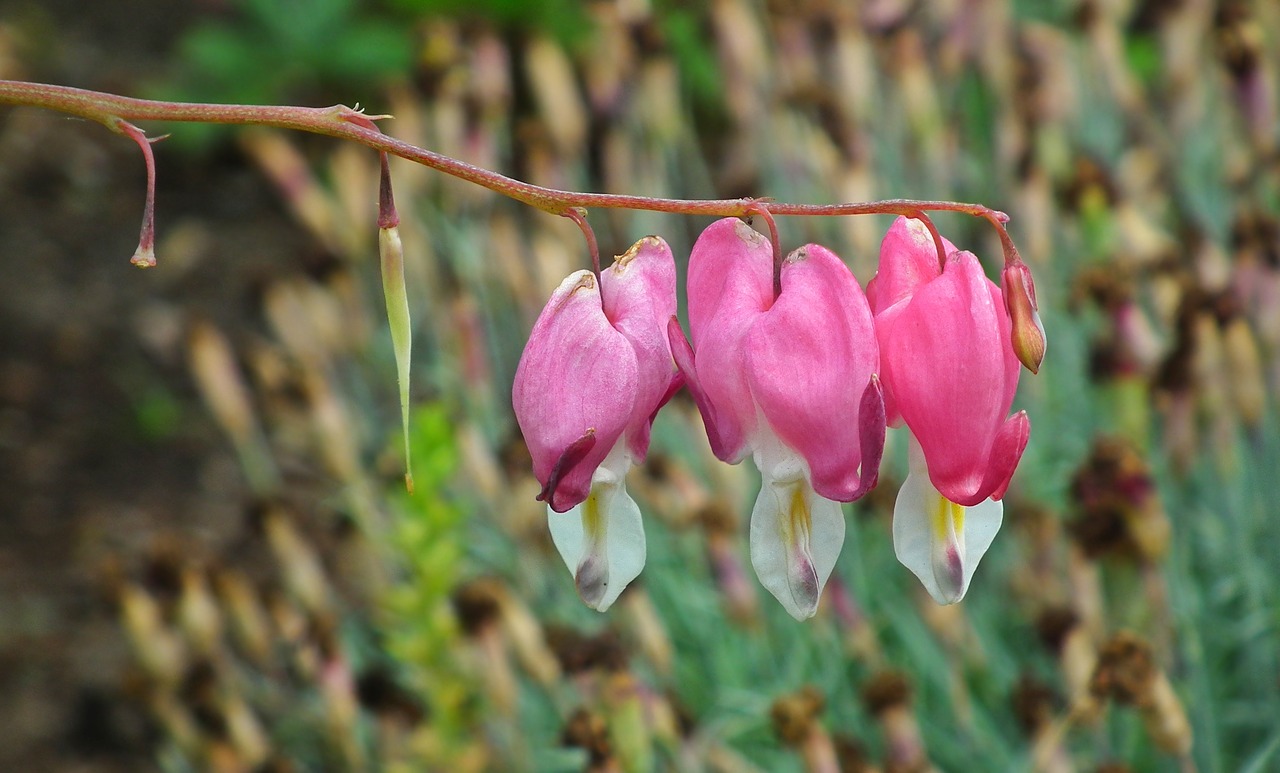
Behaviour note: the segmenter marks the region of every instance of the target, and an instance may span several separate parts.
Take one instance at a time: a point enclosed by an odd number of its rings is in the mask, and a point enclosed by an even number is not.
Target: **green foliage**
[[[438,403],[415,407],[411,415],[409,434],[415,493],[410,495],[400,487],[391,495],[393,522],[389,543],[394,549],[393,561],[403,569],[403,578],[385,598],[386,650],[404,670],[432,713],[432,724],[445,747],[439,753],[445,757],[469,738],[475,687],[459,673],[454,658],[460,634],[450,606],[450,596],[463,572],[466,548],[466,511],[455,503],[457,492],[453,482],[458,454],[446,409]]]
[[[253,104],[307,101],[355,103],[361,95],[371,95],[372,85],[409,72],[413,59],[412,27],[402,18],[386,10],[382,3],[372,4],[341,0],[234,0],[235,12],[229,18],[199,22],[177,41],[177,61],[173,72],[151,88],[151,97],[166,99]],[[197,147],[224,129],[220,126],[194,126],[175,135],[175,141]]]
[[[680,72],[681,82],[687,103],[704,122],[715,106],[720,105],[722,100],[722,78],[714,50],[706,45],[705,16],[677,3],[661,16],[662,31]]]
[[[422,17],[442,16],[490,23],[514,32],[535,30],[551,36],[563,44],[572,47],[584,41],[592,30],[590,18],[583,0],[393,0],[393,5]]]

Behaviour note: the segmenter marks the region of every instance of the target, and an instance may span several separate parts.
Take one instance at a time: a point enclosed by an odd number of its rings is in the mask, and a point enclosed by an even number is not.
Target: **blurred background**
[[[385,0],[200,0],[188,3],[0,1],[0,75],[165,99],[365,106],[391,135],[525,180],[555,187],[677,197],[765,196],[814,204],[896,197],[968,200],[1009,212],[1011,233],[1035,273],[1050,349],[1040,376],[1024,375],[1017,405],[1031,413],[1032,439],[1006,500],[1005,525],[963,604],[938,608],[893,557],[889,526],[906,445],[892,436],[879,488],[848,510],[849,538],[817,619],[797,624],[757,585],[745,551],[755,471],[714,461],[691,403],[682,394],[658,417],[650,459],[628,482],[646,517],[649,566],[607,615],[585,609],[552,546],[508,398],[511,378],[528,330],[552,288],[588,259],[576,226],[411,164],[393,162],[414,325],[412,442],[416,495],[403,490],[394,362],[377,278],[375,154],[322,138],[259,130],[158,124],[158,239],[158,270],[131,268],[145,180],[135,145],[97,125],[38,110],[0,107],[0,769],[86,771],[516,770],[521,771],[1280,771],[1280,520],[1276,399],[1280,389],[1280,6],[1269,0],[793,0]],[[781,219],[784,248],[820,240],[867,282],[889,218]],[[591,212],[606,260],[649,232],[666,237],[682,264],[707,218]],[[978,220],[938,216],[941,231],[999,271],[999,242]]]

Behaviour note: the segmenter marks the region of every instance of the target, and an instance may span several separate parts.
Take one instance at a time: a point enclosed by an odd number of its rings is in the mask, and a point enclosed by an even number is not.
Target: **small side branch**
[[[155,205],[156,171],[154,156],[150,145],[153,140],[148,139],[141,129],[123,120],[117,120],[112,127],[135,141],[141,149],[146,167],[147,183],[144,209],[138,245],[130,260],[131,264],[141,268],[155,267],[157,262],[154,249],[155,233],[154,209]]]

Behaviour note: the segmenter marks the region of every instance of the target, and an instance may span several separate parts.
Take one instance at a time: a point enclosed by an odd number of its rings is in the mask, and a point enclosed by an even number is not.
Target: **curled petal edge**
[[[547,503],[555,512],[562,513],[572,508],[577,502],[564,503],[557,502],[556,495],[560,483],[570,470],[584,459],[596,445],[595,429],[588,429],[585,433],[567,447],[561,454],[555,463],[547,480],[536,499]]]
[[[702,387],[697,375],[694,352],[676,317],[672,316],[668,323],[668,334],[672,355],[683,381],[683,386],[687,386],[702,417],[713,452],[719,459],[732,463],[740,460],[743,452],[743,438],[725,438],[716,416],[716,410]],[[672,393],[681,385],[674,382]]]
[[[1007,418],[996,434],[986,464],[986,470],[980,485],[973,493],[937,488],[946,498],[962,506],[973,506],[987,499],[999,500],[1004,496],[1029,439],[1030,423],[1025,410]]]
[[[989,499],[1000,500],[1005,494],[1029,440],[1030,428],[1029,419],[1025,411],[1020,411],[1005,421],[993,445],[986,478],[983,483],[984,491],[990,486]]]
[[[829,487],[819,488],[815,483],[815,489],[820,496],[840,502],[853,502],[864,496],[877,485],[886,436],[886,415],[884,391],[878,375],[873,373],[864,389],[860,402],[859,417],[859,438],[861,463],[858,482],[855,488],[841,487]]]

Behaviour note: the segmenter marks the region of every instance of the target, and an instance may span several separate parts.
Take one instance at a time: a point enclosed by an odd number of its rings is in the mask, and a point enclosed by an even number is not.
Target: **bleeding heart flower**
[[[535,475],[544,486],[538,498],[548,503],[552,539],[572,572],[583,602],[600,611],[607,609],[643,567],[646,547],[639,509],[625,490],[625,474],[633,462],[642,461],[647,451],[652,418],[682,382],[673,365],[665,327],[676,307],[674,259],[665,241],[653,236],[640,240],[601,274],[599,288],[591,271],[577,271],[562,282],[538,318],[515,374],[512,397],[516,418],[532,456]]]
[[[939,267],[935,242],[922,222],[899,217],[882,242],[879,271],[869,288],[880,347],[888,419],[893,426],[905,423],[910,433],[910,471],[896,501],[893,532],[898,560],[914,572],[937,602],[947,604],[962,599],[977,565],[994,538],[1002,520],[1002,498],[1029,438],[1030,424],[1025,412],[1008,417],[1021,367],[1010,342],[1011,325],[1000,289],[986,278],[976,257],[944,241],[948,255],[944,269]]]
[[[689,262],[688,291],[692,348],[673,317],[669,327],[672,352],[700,410],[715,454],[733,464],[751,453],[764,481],[752,513],[750,536],[752,561],[761,582],[797,620],[812,616],[841,549],[845,527],[840,502],[855,500],[875,485],[884,439],[884,406],[878,379],[879,356],[870,310],[860,287],[840,258],[819,245],[809,245],[789,254],[781,271],[781,294],[774,298],[772,250],[769,241],[736,218],[727,218],[710,225],[696,241]]]

